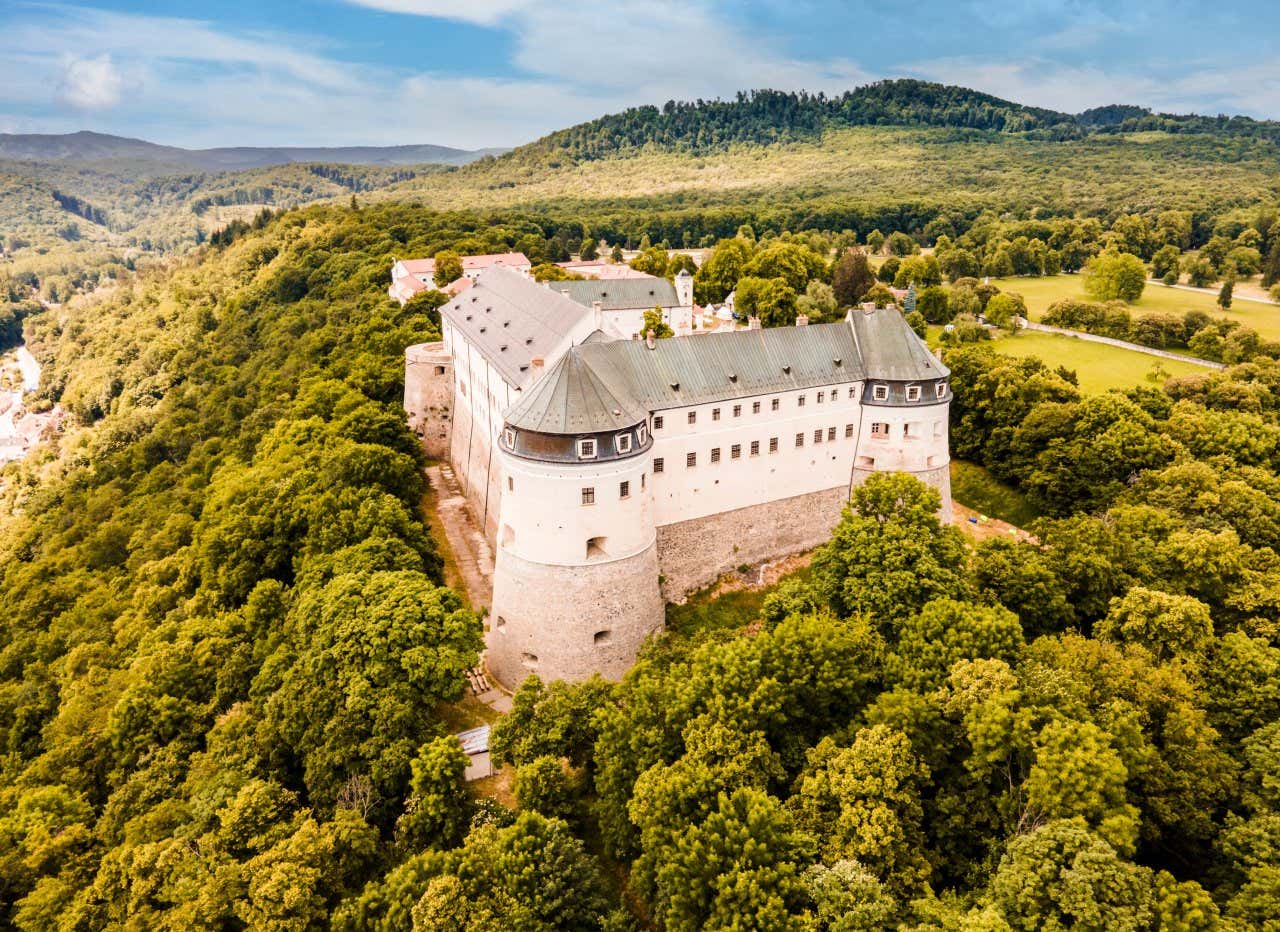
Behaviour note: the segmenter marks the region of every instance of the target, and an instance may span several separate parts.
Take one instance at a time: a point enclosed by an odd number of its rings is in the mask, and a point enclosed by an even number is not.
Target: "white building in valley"
[[[534,671],[546,679],[623,675],[646,637],[663,625],[664,602],[681,598],[736,567],[810,549],[828,539],[854,484],[876,471],[907,471],[938,488],[949,510],[948,372],[894,309],[856,309],[838,323],[714,332],[657,340],[638,338],[630,310],[609,309],[601,299],[586,304],[504,268],[492,268],[441,309],[443,340],[407,350],[406,407],[431,456],[449,460],[484,531],[497,550],[488,638],[488,668],[503,684],[514,685]]]

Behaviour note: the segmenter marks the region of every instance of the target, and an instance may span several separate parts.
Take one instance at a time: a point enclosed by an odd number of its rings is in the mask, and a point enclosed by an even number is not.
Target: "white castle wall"
[[[581,680],[596,672],[617,679],[631,666],[645,638],[663,626],[664,610],[658,584],[659,568],[646,454],[613,461],[555,464],[522,459],[500,448],[499,455],[504,476],[493,601],[487,638],[489,672],[511,687],[533,672],[547,679]],[[590,502],[584,501],[583,489],[591,490]]]

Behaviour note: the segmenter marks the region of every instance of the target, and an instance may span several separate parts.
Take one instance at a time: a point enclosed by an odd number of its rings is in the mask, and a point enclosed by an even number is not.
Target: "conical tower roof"
[[[630,397],[613,392],[574,347],[565,353],[555,365],[525,393],[524,397],[505,416],[506,425],[515,429],[547,434],[573,435],[603,433],[630,428],[646,420],[648,412]]]

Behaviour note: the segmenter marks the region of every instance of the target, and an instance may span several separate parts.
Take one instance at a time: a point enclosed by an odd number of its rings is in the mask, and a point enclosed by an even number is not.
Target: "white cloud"
[[[1267,62],[1255,65],[1222,65],[1211,61],[1150,62],[1144,75],[1097,67],[1067,66],[1045,59],[995,62],[973,58],[944,58],[903,65],[903,72],[932,80],[975,88],[1013,101],[1072,113],[1107,104],[1138,104],[1159,112],[1212,114],[1221,111],[1245,113],[1262,118],[1274,118],[1280,91],[1280,62]]]
[[[532,5],[533,0],[469,0],[463,4],[455,0],[351,0],[356,4],[381,11],[446,19],[488,26],[500,24],[507,17]]]
[[[124,80],[109,55],[105,54],[92,58],[73,58],[67,62],[59,94],[61,101],[75,108],[85,110],[103,110],[112,108],[120,103]]]

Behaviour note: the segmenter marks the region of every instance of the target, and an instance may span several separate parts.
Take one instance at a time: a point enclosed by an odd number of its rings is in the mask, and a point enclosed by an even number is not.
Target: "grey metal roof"
[[[547,434],[590,434],[622,430],[646,421],[648,412],[626,393],[609,387],[583,358],[584,349],[609,344],[585,344],[567,351],[546,374],[530,388],[504,418],[507,425],[518,429]]]
[[[569,298],[589,308],[596,301],[600,301],[604,310],[640,309],[647,310],[656,307],[674,307],[680,304],[673,284],[666,279],[653,277],[645,279],[562,281],[550,283],[550,289],[567,293]]]
[[[441,308],[441,314],[474,345],[478,348],[509,384],[521,386],[531,377],[530,362],[535,357],[552,358],[577,325],[592,314],[591,310],[504,266],[492,266],[481,273],[473,285]]]
[[[892,306],[868,311],[856,308],[849,312],[859,353],[867,378],[891,381],[914,381],[945,378],[950,370],[935,357],[924,342],[910,328],[901,312]]]
[[[864,375],[851,330],[845,322],[830,324],[715,333],[658,340],[653,350],[642,340],[586,344],[575,350],[616,398],[628,398],[649,411],[805,388],[860,381]]]

